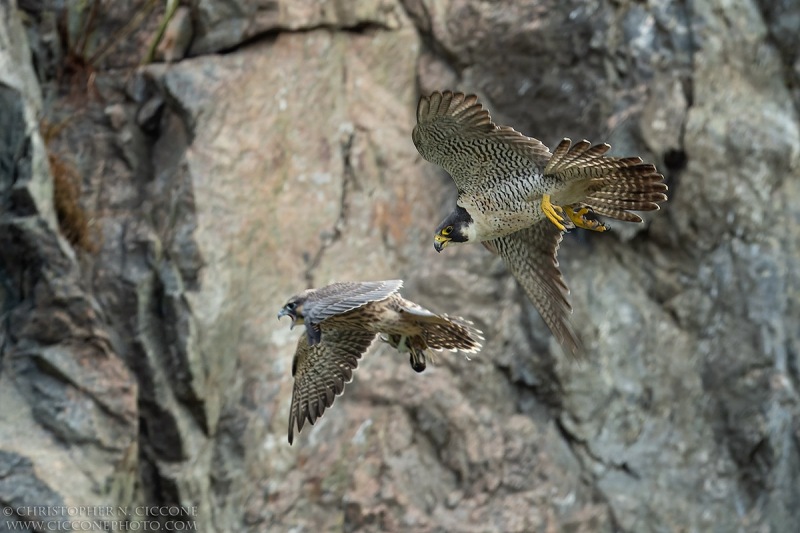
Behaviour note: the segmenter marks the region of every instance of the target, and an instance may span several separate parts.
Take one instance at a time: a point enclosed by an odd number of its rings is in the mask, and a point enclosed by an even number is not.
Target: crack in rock
[[[331,230],[320,234],[321,243],[315,254],[306,256],[306,270],[304,275],[307,286],[312,287],[316,286],[314,281],[315,271],[320,264],[327,250],[341,238],[343,229],[347,222],[349,192],[355,180],[355,175],[351,159],[352,149],[355,133],[350,132],[340,146],[343,164],[342,185],[340,199],[340,207],[339,214]]]

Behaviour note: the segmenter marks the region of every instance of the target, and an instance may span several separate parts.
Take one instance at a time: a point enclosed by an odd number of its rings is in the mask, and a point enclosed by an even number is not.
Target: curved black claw
[[[413,351],[410,356],[410,363],[412,368],[415,372],[419,373],[423,372],[426,368],[426,362],[425,358],[424,353],[420,352],[416,355]]]
[[[603,232],[608,230],[608,226],[601,221],[596,219],[596,215],[593,210],[587,207],[583,207],[577,210],[571,207],[566,207],[565,211],[568,217],[574,225],[576,227],[593,231]]]

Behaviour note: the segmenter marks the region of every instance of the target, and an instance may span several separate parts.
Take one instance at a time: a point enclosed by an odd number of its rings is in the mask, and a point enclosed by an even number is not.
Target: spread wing
[[[496,251],[503,259],[507,267],[522,287],[539,312],[545,322],[565,351],[578,358],[583,357],[583,347],[569,319],[572,309],[567,299],[568,290],[558,266],[556,255],[563,234],[548,220],[543,220],[532,226],[504,237],[492,240],[487,247]]]
[[[511,128],[498,126],[493,123],[489,113],[478,101],[476,96],[446,91],[433,93],[420,99],[417,110],[417,124],[412,133],[412,138],[417,149],[423,158],[444,168],[453,177],[460,194],[471,195],[489,190],[509,178],[530,176],[536,166],[541,173],[552,155],[539,140],[525,136]]]
[[[386,281],[362,282],[341,282],[332,284],[314,291],[308,298],[304,306],[305,320],[317,324],[330,317],[347,312],[372,302],[382,300],[397,292],[402,286],[402,280],[388,280]]]
[[[292,445],[294,426],[300,433],[307,419],[312,426],[318,418],[322,416],[326,408],[331,407],[336,396],[342,394],[346,383],[351,382],[353,372],[357,367],[361,356],[368,348],[374,339],[375,333],[356,331],[326,330],[320,343],[310,347],[306,334],[300,335],[292,365],[292,374],[295,379],[289,416],[288,441]]]
[[[604,155],[612,148],[609,144],[605,143],[593,145],[585,139],[572,145],[570,138],[563,138],[556,148],[544,171],[545,175],[553,175],[560,176],[567,181],[605,176],[615,170],[640,166],[652,173],[655,169],[654,165],[643,164],[642,159],[638,157],[608,157]]]

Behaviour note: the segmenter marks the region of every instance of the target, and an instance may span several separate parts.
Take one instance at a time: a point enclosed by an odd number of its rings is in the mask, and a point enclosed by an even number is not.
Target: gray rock
[[[175,11],[166,28],[162,39],[158,46],[156,53],[157,57],[168,62],[173,62],[184,58],[191,43],[193,35],[193,29],[190,9],[185,6],[180,6]]]
[[[3,518],[0,522],[0,531],[11,531],[30,527],[25,523],[41,520],[47,520],[53,529],[60,527],[69,528],[68,512],[60,495],[39,478],[34,470],[32,461],[21,455],[5,451],[0,451],[0,500],[3,506]],[[18,523],[12,525],[12,519]]]
[[[268,33],[286,30],[303,31],[319,28],[349,31],[372,27],[390,30],[398,29],[403,15],[400,5],[395,0],[306,0],[251,2],[244,0],[225,1],[213,0],[201,0],[195,5],[194,20],[196,25],[190,51],[191,55],[200,55],[230,49]]]
[[[0,505],[171,505],[197,509],[182,517],[204,531],[790,531],[799,520],[798,398],[800,338],[800,141],[793,3],[746,0],[695,2],[531,2],[429,1],[198,3],[191,8],[194,34],[189,58],[130,72],[96,66],[94,92],[81,101],[54,90],[58,80],[43,79],[43,101],[17,11],[0,6],[0,253]],[[658,165],[670,185],[670,200],[641,227],[616,224],[608,234],[574,233],[565,238],[558,257],[572,291],[575,326],[587,345],[589,360],[579,364],[565,358],[501,261],[477,245],[434,253],[431,232],[456,199],[450,178],[420,159],[410,138],[419,86],[423,92],[451,87],[480,93],[497,120],[552,145],[564,136],[611,142],[617,154],[638,154]],[[298,289],[331,281],[404,277],[404,293],[429,308],[470,318],[485,332],[485,348],[469,360],[458,354],[442,354],[419,376],[385,344],[372,348],[336,406],[289,447],[285,435],[291,390],[290,363],[297,332],[275,323],[274,312]],[[58,230],[46,149],[74,160],[83,182],[81,201],[98,230],[96,254],[73,249]],[[52,20],[29,6],[28,31],[39,59],[54,41]],[[36,118],[72,117],[62,135],[43,146]],[[106,63],[143,56],[148,39],[130,39]],[[97,35],[113,35],[116,11],[98,19]],[[154,17],[144,22],[140,37],[158,24]]]
[[[30,55],[17,13],[6,4],[0,6],[0,96],[3,104],[0,173],[0,285],[3,331],[0,337],[0,448],[1,471],[0,499],[5,509],[16,509],[3,523],[4,530],[10,528],[10,519],[25,521],[41,518],[52,520],[53,527],[81,518],[65,513],[63,508],[84,504],[114,506],[129,502],[133,491],[138,429],[135,379],[114,348],[112,334],[103,318],[103,313],[84,283],[81,264],[67,241],[60,235],[53,202],[53,183],[48,170],[48,158],[39,130],[40,92],[30,65]]]

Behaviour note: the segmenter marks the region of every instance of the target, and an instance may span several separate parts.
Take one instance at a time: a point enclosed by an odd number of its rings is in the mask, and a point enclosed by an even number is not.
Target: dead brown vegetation
[[[96,253],[98,248],[96,240],[91,234],[88,215],[80,203],[81,189],[81,177],[73,164],[64,159],[53,147],[55,137],[66,127],[66,122],[54,125],[44,122],[39,126],[46,146],[50,168],[53,176],[53,199],[60,230],[67,240],[75,247],[91,253]]]

